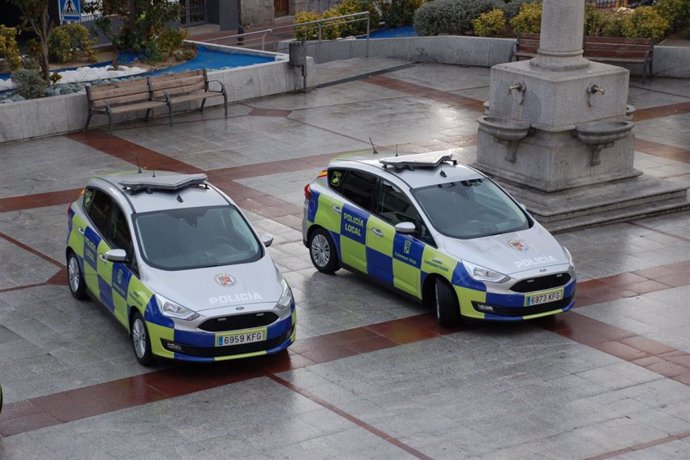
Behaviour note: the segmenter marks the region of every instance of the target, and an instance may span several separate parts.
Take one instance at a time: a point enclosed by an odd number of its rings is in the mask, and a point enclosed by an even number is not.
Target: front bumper
[[[153,324],[148,323],[153,354],[162,358],[192,362],[212,362],[244,358],[277,353],[286,349],[294,342],[296,335],[296,312],[293,304],[291,315],[266,326],[266,339],[260,342],[223,346],[216,346],[219,335],[230,333],[242,332],[241,329],[214,333],[198,330],[193,332],[166,328]]]

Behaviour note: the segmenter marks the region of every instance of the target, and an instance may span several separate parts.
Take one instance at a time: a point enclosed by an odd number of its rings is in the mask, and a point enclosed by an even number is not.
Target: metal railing
[[[369,53],[369,46],[370,22],[369,11],[349,14],[300,23],[295,23],[283,26],[237,34],[205,39],[203,41],[209,43],[231,45],[236,45],[263,50],[275,50],[279,42],[290,39],[295,38],[295,33],[299,31],[309,31],[314,28],[317,42],[324,40],[324,31],[331,27],[341,27],[345,24],[360,23],[364,22],[366,25],[366,32],[356,37],[366,39],[367,57]]]

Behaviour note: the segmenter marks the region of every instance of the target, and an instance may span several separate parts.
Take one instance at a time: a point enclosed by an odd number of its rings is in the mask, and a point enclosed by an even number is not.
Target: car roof
[[[108,189],[110,193],[129,203],[133,211],[138,213],[169,209],[175,209],[207,206],[228,205],[228,199],[208,183],[206,174],[186,174],[167,171],[156,171],[140,170],[142,171],[125,172],[96,177],[91,180],[89,184]]]
[[[456,158],[451,151],[441,151],[417,154],[401,155],[392,157],[376,158],[347,159],[335,160],[329,164],[329,168],[337,167],[344,168],[355,168],[369,171],[381,177],[392,176],[404,181],[412,189],[450,182],[482,178],[486,176],[471,167],[458,163]]]

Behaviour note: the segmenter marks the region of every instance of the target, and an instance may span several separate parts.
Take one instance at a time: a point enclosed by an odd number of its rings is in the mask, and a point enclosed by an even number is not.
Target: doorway
[[[288,15],[289,11],[289,0],[274,0],[274,16],[277,17],[284,16]]]

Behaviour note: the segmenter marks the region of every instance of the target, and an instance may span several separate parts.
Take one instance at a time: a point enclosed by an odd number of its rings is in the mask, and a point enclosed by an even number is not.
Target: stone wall
[[[269,25],[273,23],[274,13],[274,5],[273,0],[253,0],[241,2],[241,18],[242,24],[246,27],[264,25]]]
[[[68,133],[83,130],[88,112],[88,104],[85,92],[0,104],[0,143]],[[209,72],[209,79],[222,81],[228,93],[229,103],[265,96],[290,92],[302,89],[303,79],[301,72],[290,65],[285,55],[265,52],[255,52],[257,54],[276,56],[277,61],[256,65]],[[145,112],[115,115],[115,130],[120,122],[131,120],[143,120]],[[94,115],[89,129],[107,125],[108,119],[106,115]],[[200,104],[195,102],[176,105],[175,112],[183,112],[197,109]],[[313,59],[308,57],[308,78],[307,85],[311,87],[314,74]],[[222,104],[222,98],[215,97],[207,101],[206,107]],[[154,116],[167,117],[167,110],[155,111]],[[204,44],[207,48],[227,48],[219,46]],[[244,54],[252,51],[243,49]]]

